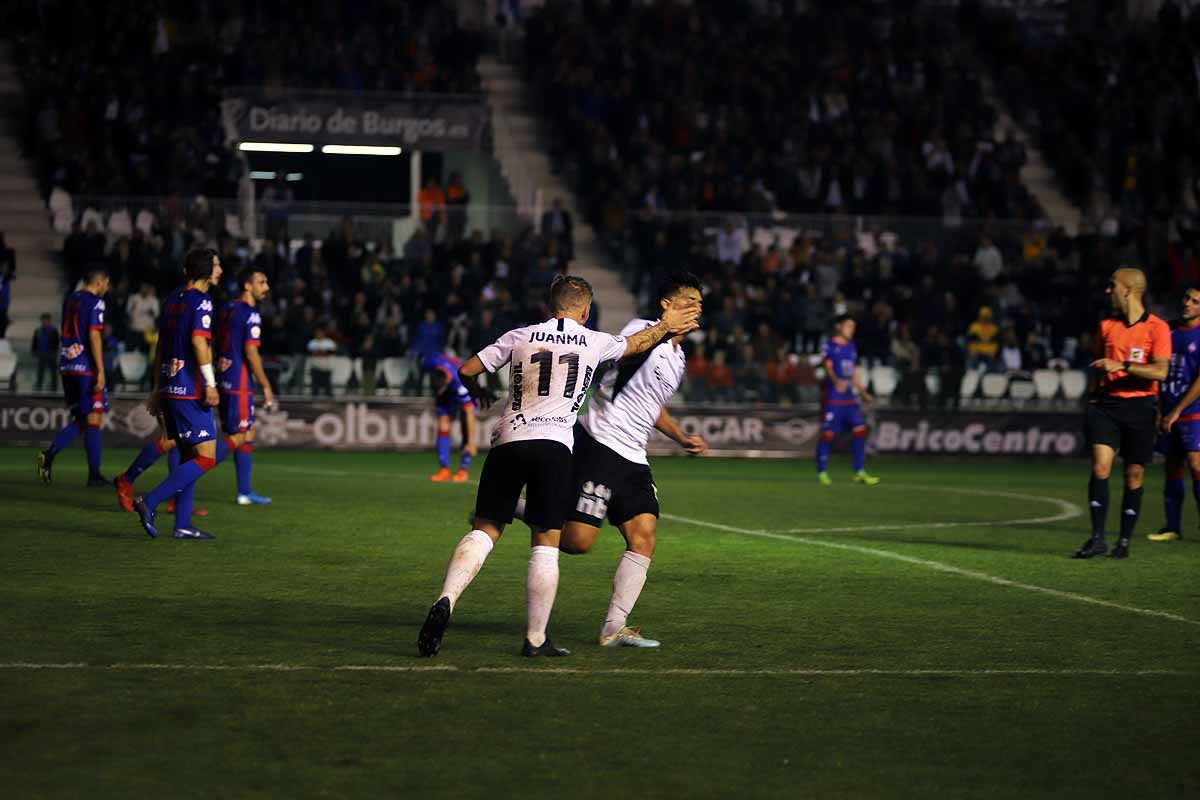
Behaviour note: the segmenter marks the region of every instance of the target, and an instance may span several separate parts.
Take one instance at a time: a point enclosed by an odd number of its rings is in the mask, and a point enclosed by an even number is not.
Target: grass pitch
[[[660,459],[654,465],[665,517],[649,582],[631,621],[664,643],[660,651],[611,650],[595,647],[622,541],[609,527],[590,556],[565,556],[551,635],[575,654],[564,660],[522,660],[527,530],[512,526],[460,603],[437,659],[416,659],[415,638],[473,502],[474,485],[430,485],[431,456],[271,452],[256,453],[255,488],[277,501],[267,508],[236,507],[232,465],[224,465],[198,484],[215,542],[150,541],[106,490],[85,490],[81,450],[61,455],[53,488],[37,484],[32,450],[0,449],[0,779],[11,797],[558,796],[587,797],[1193,797],[1200,793],[1200,581],[1194,508],[1185,513],[1189,541],[1152,545],[1143,536],[1161,523],[1158,471],[1148,483],[1143,519],[1130,561],[1067,559],[1087,535],[1082,506],[1087,467],[1078,463],[874,461],[880,487],[852,486],[845,458],[834,460],[834,487],[818,487],[810,462]],[[105,471],[117,473],[133,453],[108,451]],[[160,466],[138,482],[145,491],[162,475]]]

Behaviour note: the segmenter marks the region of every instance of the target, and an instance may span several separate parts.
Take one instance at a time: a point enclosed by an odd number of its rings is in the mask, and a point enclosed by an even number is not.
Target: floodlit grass
[[[1081,507],[1087,468],[1079,463],[874,461],[884,483],[872,489],[851,485],[845,457],[834,461],[834,487],[818,487],[810,462],[661,459],[654,466],[665,513],[649,582],[631,621],[664,643],[660,651],[606,650],[595,645],[622,542],[610,527],[590,556],[565,556],[551,634],[575,653],[561,660],[522,660],[527,530],[511,527],[460,604],[437,659],[416,659],[415,638],[473,502],[474,485],[430,484],[431,456],[266,452],[256,454],[255,488],[277,501],[269,507],[236,507],[231,464],[202,479],[197,494],[216,542],[151,541],[105,490],[85,490],[81,451],[61,455],[53,488],[36,482],[32,450],[2,449],[0,455],[0,774],[9,796],[287,797],[292,796],[569,797],[1184,797],[1200,793],[1200,690],[1200,536],[1165,545],[1144,540],[1161,522],[1158,471],[1148,485],[1141,528],[1130,561],[1067,559],[1087,534]],[[116,473],[133,453],[109,451],[106,471]],[[144,491],[162,474],[159,467],[138,482]]]

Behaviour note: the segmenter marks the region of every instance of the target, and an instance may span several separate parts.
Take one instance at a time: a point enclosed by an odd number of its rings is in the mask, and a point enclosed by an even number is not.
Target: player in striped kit
[[[613,578],[613,591],[599,638],[600,646],[654,648],[661,643],[642,636],[639,629],[625,624],[643,589],[655,547],[659,512],[658,491],[654,482],[645,448],[654,430],[658,430],[694,456],[709,449],[704,438],[686,433],[664,407],[678,388],[686,367],[681,334],[636,357],[628,358],[603,373],[587,409],[576,426],[572,484],[574,488],[559,549],[568,553],[587,553],[594,545],[605,515],[627,542]],[[693,274],[671,275],[657,293],[662,311],[672,307],[702,310],[701,283]],[[634,319],[620,333],[628,337],[656,325],[656,320]]]
[[[259,349],[261,341],[261,316],[257,306],[268,295],[270,288],[266,273],[248,266],[239,273],[238,280],[243,293],[223,307],[218,317],[216,359],[220,395],[219,416],[229,450],[233,455],[237,484],[237,505],[259,505],[272,503],[271,498],[259,495],[251,489],[251,480],[255,414],[255,381],[262,388],[265,409],[270,410],[274,403],[273,391],[264,371]]]
[[[109,486],[109,481],[100,474],[102,449],[101,428],[104,413],[109,410],[103,354],[102,332],[104,327],[105,305],[103,298],[109,288],[109,275],[102,267],[88,270],[84,280],[83,288],[68,295],[63,302],[59,366],[66,403],[73,418],[57,435],[48,448],[38,454],[37,462],[38,472],[44,483],[51,484],[53,461],[58,454],[83,433],[89,471],[87,486]]]
[[[1164,490],[1165,525],[1156,533],[1147,535],[1151,541],[1174,541],[1182,538],[1182,513],[1185,497],[1185,468],[1190,472],[1192,479],[1192,492],[1200,509],[1200,289],[1188,287],[1183,294],[1181,319],[1171,327],[1171,357],[1166,380],[1161,384],[1159,396],[1160,411],[1158,451],[1166,457]]]
[[[471,394],[487,405],[491,397],[476,381],[478,375],[509,365],[510,391],[481,474],[472,531],[462,538],[452,556],[438,600],[431,608],[418,637],[418,652],[425,657],[437,654],[456,601],[476,575],[512,516],[523,487],[528,489],[525,520],[531,530],[531,554],[526,584],[528,614],[523,656],[565,656],[569,652],[554,645],[545,633],[558,586],[558,556],[564,512],[570,501],[573,427],[599,363],[644,352],[670,336],[683,334],[698,327],[699,308],[667,308],[659,323],[625,338],[593,331],[584,327],[590,312],[593,291],[587,281],[574,276],[557,276],[549,287],[553,317],[543,323],[511,330],[467,361],[458,372]]]
[[[867,473],[865,467],[868,430],[859,401],[870,403],[873,398],[864,386],[858,366],[857,350],[853,340],[856,329],[856,321],[848,315],[842,315],[834,321],[834,334],[824,346],[823,363],[826,375],[826,384],[823,398],[821,430],[816,454],[818,478],[823,485],[832,485],[832,480],[827,471],[829,456],[836,433],[849,430],[853,438],[853,482],[868,485],[878,484],[880,479]]]

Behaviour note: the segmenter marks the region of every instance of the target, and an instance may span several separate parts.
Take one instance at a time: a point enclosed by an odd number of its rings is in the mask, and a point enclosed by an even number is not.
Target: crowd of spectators
[[[151,352],[163,297],[181,281],[177,268],[188,248],[202,243],[217,248],[226,278],[214,292],[218,303],[238,295],[236,275],[250,264],[265,273],[273,289],[262,305],[264,356],[273,374],[288,373],[284,391],[305,392],[308,379],[315,394],[332,392],[330,358],[338,355],[362,360],[351,388],[373,390],[377,364],[386,357],[408,360],[409,385],[393,387],[412,391],[420,388],[419,364],[427,355],[448,352],[466,356],[488,345],[507,329],[548,316],[545,290],[554,276],[569,267],[555,236],[543,237],[532,224],[514,232],[495,230],[488,236],[477,230],[457,238],[447,234],[431,236],[431,227],[420,224],[397,251],[389,238],[376,239],[363,232],[371,228],[346,216],[323,241],[307,233],[296,239],[264,239],[257,249],[223,231],[212,240],[186,226],[171,225],[146,233],[136,228],[131,236],[113,236],[92,223],[86,231],[77,229],[64,240],[63,259],[74,282],[93,264],[105,264],[111,277],[106,334],[113,354],[133,350]],[[445,212],[449,220],[456,219],[452,209]]]
[[[589,200],[588,214],[601,230],[621,228],[625,210],[703,211],[888,213],[960,219],[973,217],[1034,218],[1037,208],[1017,177],[1026,153],[1010,134],[995,135],[996,118],[954,28],[885,4],[821,2],[765,4],[761,13],[748,3],[643,3],[617,0],[608,3],[548,4],[527,18],[526,69],[560,135],[555,158]]]
[[[462,92],[478,92],[478,38],[460,27],[450,5],[432,0],[367,0],[350,4],[295,0],[265,0],[261,2],[162,0],[153,4],[124,0],[96,4],[52,1],[16,4],[9,15],[18,70],[26,90],[24,145],[37,162],[39,177],[47,192],[56,185],[74,194],[158,195],[176,191],[218,197],[234,197],[241,167],[225,144],[218,113],[222,90],[235,86],[286,87],[313,89]]]
[[[1040,36],[1038,29],[1022,24],[1011,10],[974,8],[959,17],[964,41],[971,41],[993,69],[997,88],[1054,167],[1060,184],[1107,235],[1135,244],[1141,262],[1152,266],[1159,280],[1179,285],[1200,280],[1200,81],[1200,11],[1195,4],[1167,0],[1148,24],[1133,24],[1120,13],[1096,13],[1090,24],[1072,24],[1064,36]]]

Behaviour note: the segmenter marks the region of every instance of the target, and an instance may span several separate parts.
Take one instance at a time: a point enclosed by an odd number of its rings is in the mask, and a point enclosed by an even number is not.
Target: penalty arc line
[[[731,533],[822,547],[898,561],[925,568],[1010,588],[1020,589],[1076,602],[1110,608],[1151,617],[1161,618],[1193,626],[1200,627],[1200,621],[1195,620],[1169,612],[1132,606],[1077,593],[1009,579],[976,570],[963,568],[942,562],[908,555],[885,549],[812,538],[792,534],[742,528],[664,513],[662,518]]]

